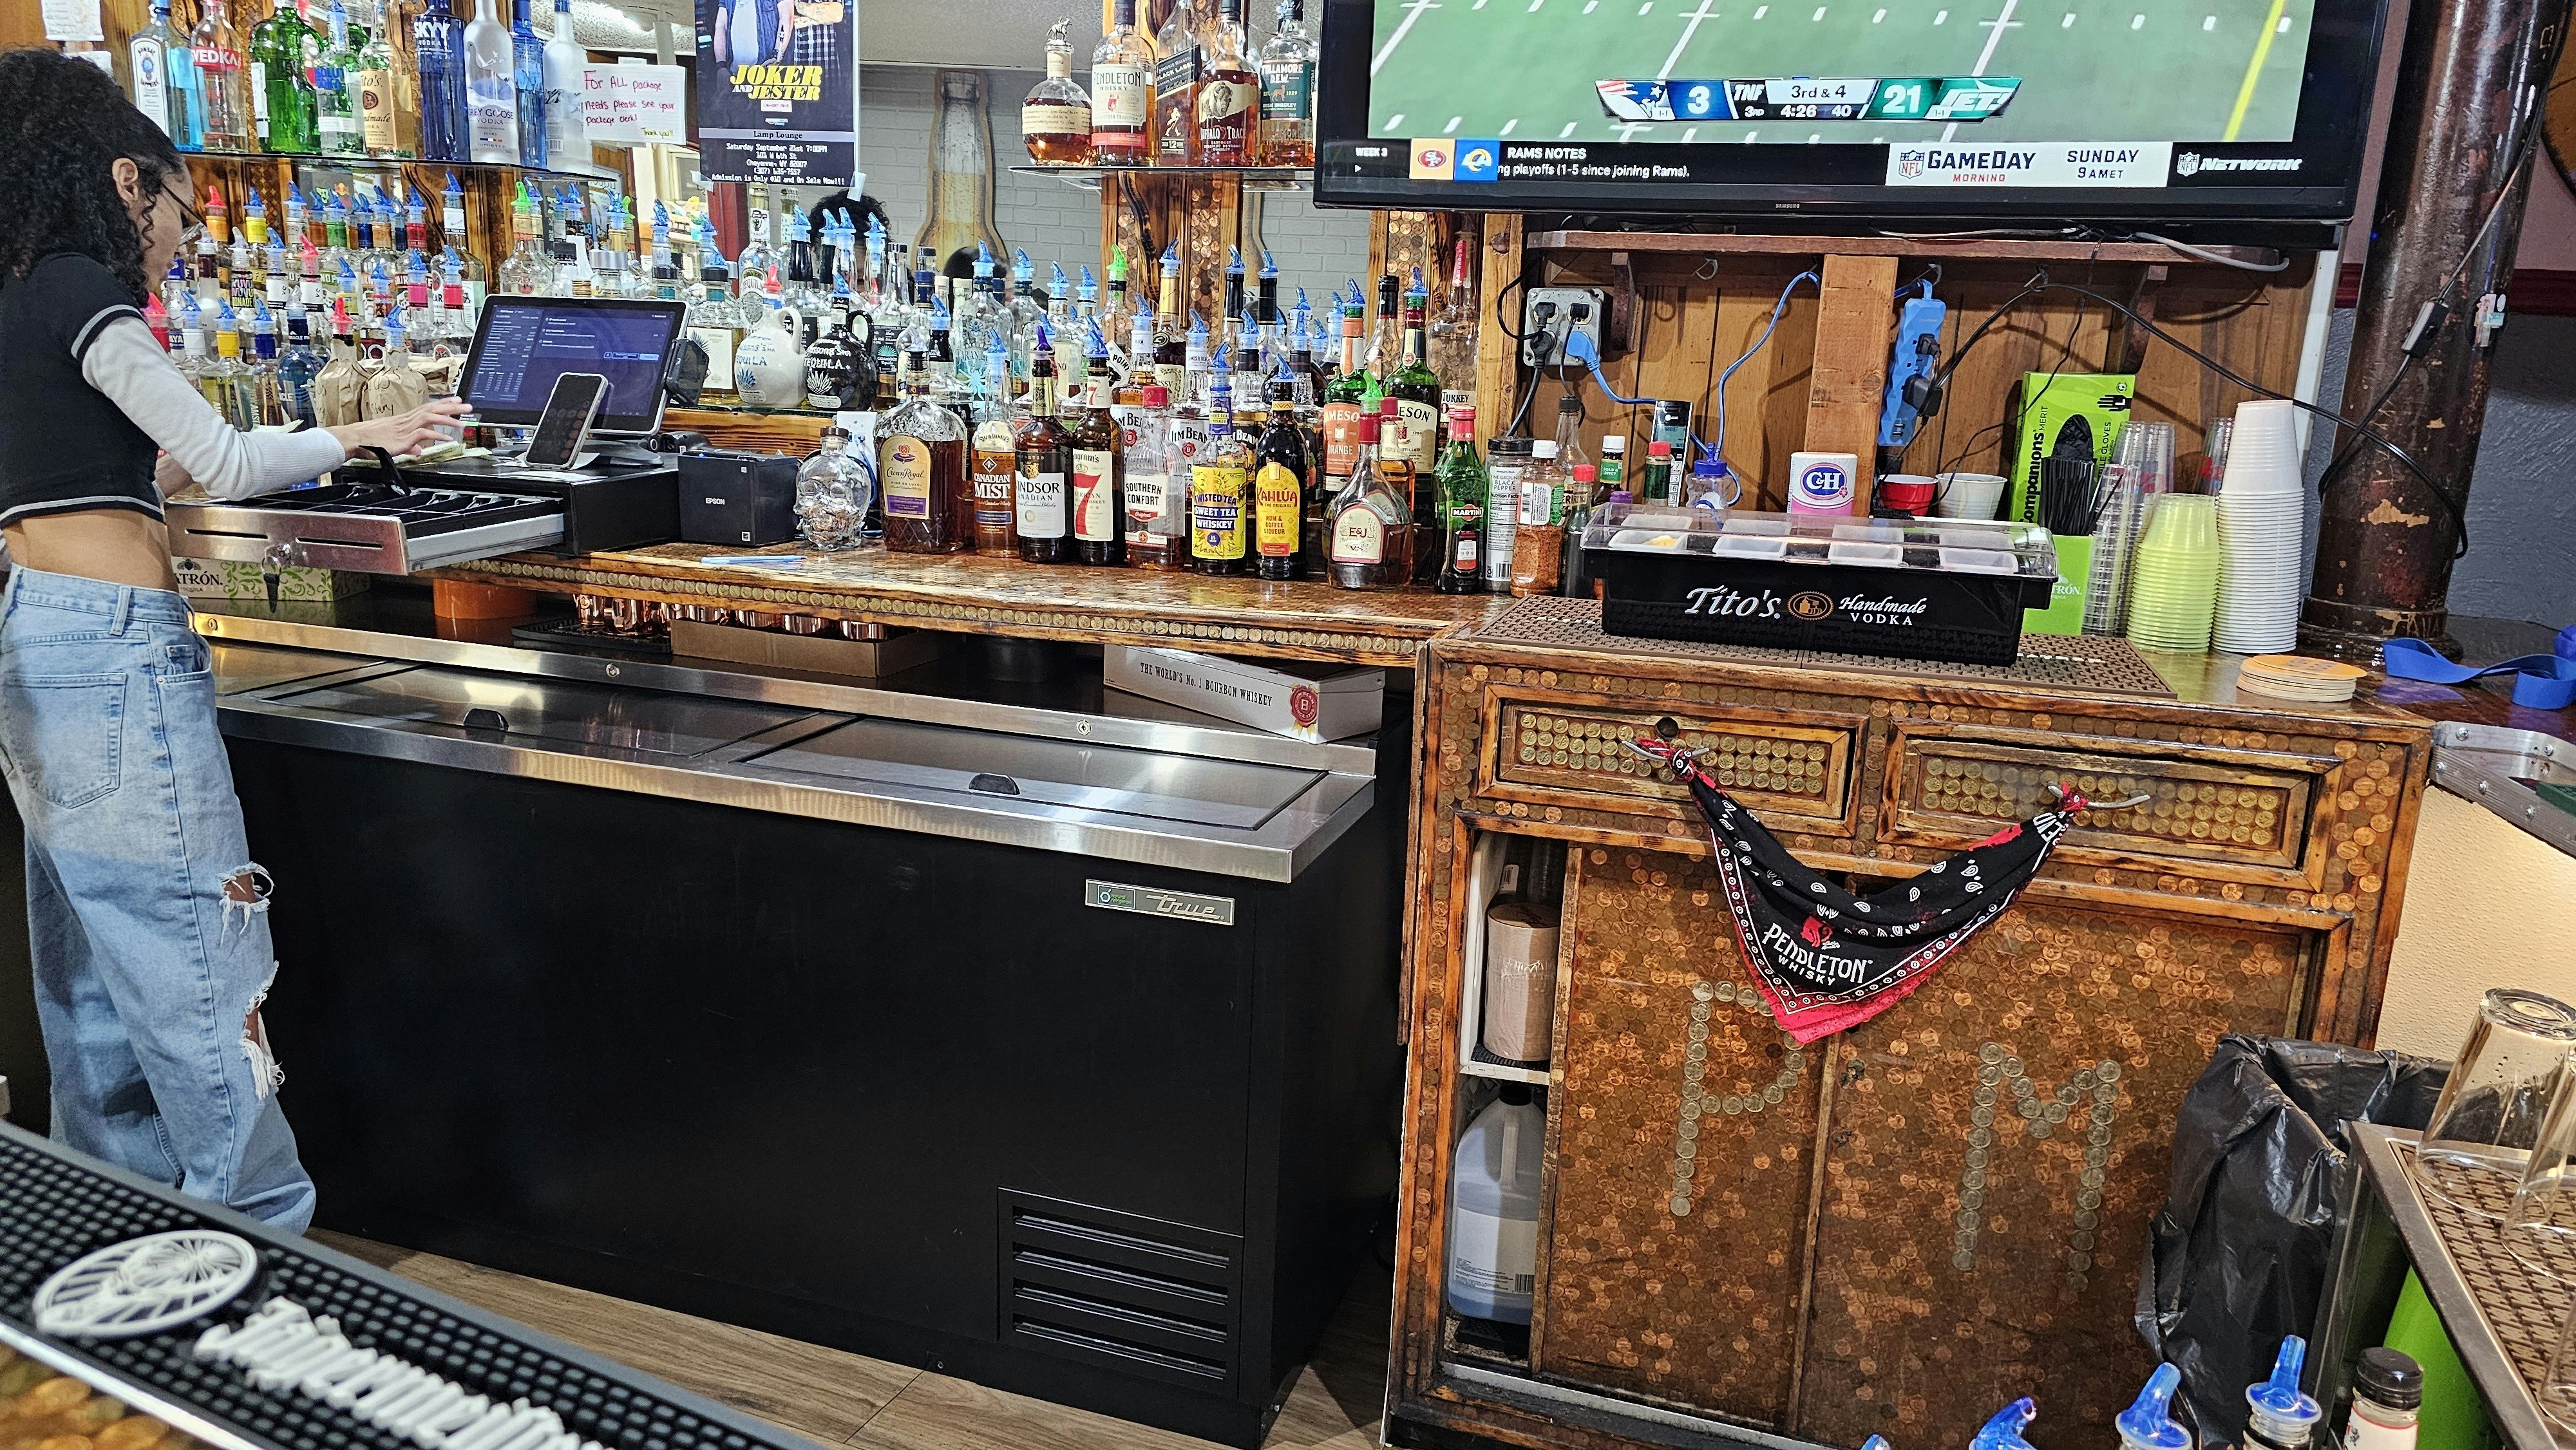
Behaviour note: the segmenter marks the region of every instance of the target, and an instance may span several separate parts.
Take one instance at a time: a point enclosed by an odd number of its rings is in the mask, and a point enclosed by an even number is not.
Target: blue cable
[[[1763,332],[1748,349],[1722,372],[1714,390],[1714,404],[1717,416],[1715,440],[1710,450],[1729,477],[1742,478],[1725,459],[1726,421],[1725,390],[1732,375],[1759,352],[1773,334],[1795,289],[1802,283],[1821,285],[1820,274],[1809,269],[1795,276],[1784,286]]]

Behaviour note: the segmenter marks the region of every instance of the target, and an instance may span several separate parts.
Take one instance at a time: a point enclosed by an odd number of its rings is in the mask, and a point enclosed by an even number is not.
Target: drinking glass
[[[2518,1230],[2576,1236],[2576,1058],[2561,1065],[2549,1092],[2549,1107],[2537,1130],[2537,1138],[2525,1162],[2508,1217],[2509,1225]]]
[[[2563,1323],[2540,1384],[2535,1387],[2535,1397],[2542,1412],[2564,1430],[2576,1432],[2576,1313],[2571,1313]]]
[[[2563,1070],[2576,1046],[2576,1008],[2537,992],[2494,988],[2483,995],[2478,1014],[2420,1142],[2415,1161],[2419,1185],[2465,1211],[2494,1220],[2507,1214],[2483,1201],[2501,1200],[2506,1179],[2520,1179],[2527,1152],[2539,1146],[2544,1121],[2572,1075]]]

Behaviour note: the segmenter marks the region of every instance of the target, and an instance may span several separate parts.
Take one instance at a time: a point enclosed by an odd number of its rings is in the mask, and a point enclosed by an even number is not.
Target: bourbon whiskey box
[[[1185,650],[1112,645],[1103,650],[1105,681],[1109,686],[1277,734],[1310,741],[1338,740],[1376,730],[1383,719],[1384,670],[1375,668],[1279,661],[1257,664]]]

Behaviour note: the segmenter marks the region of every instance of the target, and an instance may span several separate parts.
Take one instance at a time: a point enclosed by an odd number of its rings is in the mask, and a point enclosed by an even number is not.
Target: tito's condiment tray
[[[2046,607],[2058,571],[2053,543],[2045,529],[2030,525],[1949,520],[1889,520],[1613,503],[1595,512],[1582,537],[1589,569],[1602,586],[1603,629],[1615,634],[1980,664],[2009,663],[2016,657],[2025,608]]]

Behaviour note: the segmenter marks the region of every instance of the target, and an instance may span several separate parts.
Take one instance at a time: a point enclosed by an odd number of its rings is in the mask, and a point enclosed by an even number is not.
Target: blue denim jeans
[[[276,968],[266,913],[270,882],[252,860],[217,718],[210,654],[181,595],[17,568],[0,597],[0,765],[25,827],[28,916],[39,1019],[50,1065],[53,1136],[103,1160],[297,1232],[312,1219],[314,1192],[279,1103],[279,1075],[256,1012]]]

